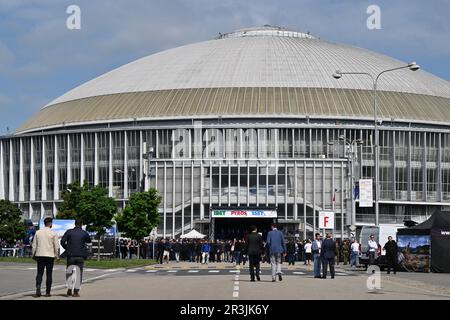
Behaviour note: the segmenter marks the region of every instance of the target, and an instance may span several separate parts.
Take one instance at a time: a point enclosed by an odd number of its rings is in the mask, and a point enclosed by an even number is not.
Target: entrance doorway
[[[262,233],[264,241],[267,237],[267,233],[271,230],[271,224],[275,220],[272,218],[215,218],[213,223],[214,227],[214,238],[220,240],[226,240],[241,239],[245,238],[247,234],[251,232],[251,226],[256,226],[258,230],[258,233]]]

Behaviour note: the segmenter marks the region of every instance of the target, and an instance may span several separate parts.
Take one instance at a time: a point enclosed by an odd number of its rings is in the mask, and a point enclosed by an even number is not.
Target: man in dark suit
[[[257,229],[255,225],[251,227],[252,232],[248,235],[247,242],[246,252],[248,256],[249,260],[249,265],[251,280],[253,283],[255,280],[255,267],[256,269],[256,279],[260,282],[260,266],[261,256],[264,250],[263,239],[261,235],[257,233]]]
[[[73,295],[72,294],[72,290],[70,287],[67,292],[67,296],[79,297],[79,292],[83,274],[84,262],[88,258],[88,253],[87,244],[91,243],[91,239],[87,231],[82,230],[82,220],[75,220],[75,228],[66,231],[64,235],[61,240],[61,245],[66,251],[67,261],[67,265],[68,269],[72,264],[78,267],[79,276],[80,280],[75,283]],[[67,279],[71,274],[66,274]]]
[[[390,274],[391,268],[393,269],[393,273],[396,274],[398,255],[398,247],[396,243],[391,236],[388,237],[388,242],[385,244],[384,249],[386,252],[387,272],[387,274]]]
[[[334,279],[335,273],[334,267],[335,261],[335,251],[336,247],[335,243],[332,239],[332,235],[331,233],[327,233],[326,235],[326,239],[322,242],[322,250],[321,250],[323,266],[323,274],[322,278],[326,279],[327,275],[327,265],[329,264],[330,268],[331,278]]]

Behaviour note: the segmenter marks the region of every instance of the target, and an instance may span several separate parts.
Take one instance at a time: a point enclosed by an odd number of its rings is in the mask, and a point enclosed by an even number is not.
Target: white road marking
[[[35,267],[31,267],[33,268],[26,268],[29,270],[37,270],[37,268]]]
[[[179,271],[177,270],[169,270],[166,272],[171,273],[175,273]]]
[[[228,272],[233,273],[240,273],[240,270],[231,270]]]
[[[209,270],[209,273],[218,273],[221,271],[217,270]]]
[[[146,271],[146,273],[155,273],[159,271],[157,270],[150,270]]]
[[[337,273],[336,274],[336,275],[347,276],[350,274],[344,273],[339,272]]]
[[[85,269],[85,271],[89,272],[96,271],[99,269],[95,269],[87,268],[89,269]]]
[[[238,291],[234,291],[233,294],[233,298],[238,298],[239,296],[239,292]]]
[[[108,269],[103,271],[107,272],[114,272],[119,270],[116,269]]]
[[[239,286],[234,286],[234,291],[239,291]]]
[[[130,270],[126,270],[126,272],[130,273],[138,271],[135,269],[128,269]]]
[[[197,273],[200,271],[198,270],[189,270],[188,273]]]
[[[302,272],[293,272],[293,274],[305,275],[304,274],[306,273]]]
[[[234,283],[235,287],[237,285],[238,286],[239,285],[239,281],[235,281]]]

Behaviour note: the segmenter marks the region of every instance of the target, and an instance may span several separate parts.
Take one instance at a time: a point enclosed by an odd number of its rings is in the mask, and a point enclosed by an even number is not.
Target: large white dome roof
[[[364,49],[324,41],[309,34],[271,26],[244,29],[221,35],[217,39],[183,46],[154,54],[127,64],[90,81],[72,90],[51,102],[19,129],[17,133],[79,125],[147,120],[182,119],[225,117],[259,117],[322,118],[373,119],[372,96],[372,81],[367,76],[347,75],[338,80],[331,76],[337,70],[376,74],[380,71],[406,65],[406,63]],[[406,69],[384,74],[379,83],[379,118],[409,122],[450,123],[450,83],[422,70],[414,72]]]
[[[356,71],[376,73],[382,70],[400,66],[406,63],[370,51],[345,45],[332,43],[317,39],[307,34],[274,27],[260,27],[240,30],[223,36],[218,39],[192,44],[168,50],[142,58],[105,74],[78,87],[55,100],[49,104],[54,104],[77,99],[95,96],[120,93],[178,89],[236,87],[295,87],[371,89],[370,79],[359,76],[347,76],[337,81],[330,76],[337,70]],[[450,98],[450,84],[424,71],[414,72],[403,70],[384,75],[379,86],[379,90],[424,94]]]

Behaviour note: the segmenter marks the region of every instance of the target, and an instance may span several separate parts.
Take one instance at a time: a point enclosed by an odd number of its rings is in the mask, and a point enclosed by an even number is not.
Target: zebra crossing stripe
[[[155,273],[159,271],[157,270],[150,270],[146,271],[146,273]]]
[[[189,270],[188,273],[197,273],[200,271],[198,270]]]

